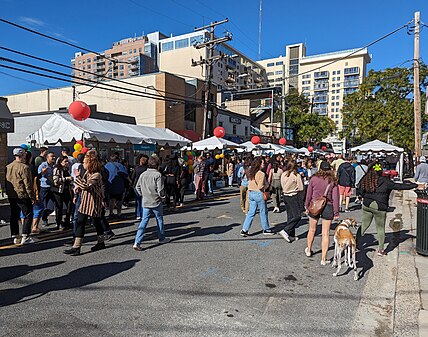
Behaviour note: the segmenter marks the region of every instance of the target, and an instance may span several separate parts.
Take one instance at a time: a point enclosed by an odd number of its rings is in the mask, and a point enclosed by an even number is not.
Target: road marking
[[[264,248],[270,245],[273,241],[273,240],[262,241],[258,240],[247,240],[246,242],[253,244],[256,244],[263,248]]]
[[[220,218],[229,219],[233,219],[233,218],[225,214],[224,215],[218,216],[217,219],[222,219]]]

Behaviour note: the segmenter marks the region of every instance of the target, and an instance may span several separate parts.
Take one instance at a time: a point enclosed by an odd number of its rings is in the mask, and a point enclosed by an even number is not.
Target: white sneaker
[[[291,238],[285,230],[281,230],[279,233],[281,236],[282,237],[288,242],[290,243],[292,242]]]
[[[20,244],[22,239],[21,238],[20,236],[12,236],[13,240],[13,243],[16,244]]]
[[[310,251],[309,250],[307,246],[305,249],[305,253],[307,257],[311,257],[312,256],[312,252]]]
[[[276,207],[273,209],[273,213],[279,213],[279,211],[280,211],[278,207]]]
[[[320,264],[323,266],[327,265],[331,263],[331,260],[323,260],[325,261],[321,260]]]
[[[164,244],[169,242],[172,240],[170,238],[166,237],[162,240],[159,240],[160,245],[161,244]]]
[[[136,244],[134,244],[133,247],[134,250],[138,251],[142,251],[144,249],[140,246],[142,245]]]
[[[28,236],[26,237],[23,236],[21,241],[20,244],[23,245],[35,243],[35,242],[32,238]]]
[[[143,218],[140,217],[136,217],[136,220],[139,221]]]

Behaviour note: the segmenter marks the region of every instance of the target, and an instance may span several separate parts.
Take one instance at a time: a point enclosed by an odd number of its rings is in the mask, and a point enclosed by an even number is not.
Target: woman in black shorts
[[[333,219],[339,219],[339,193],[337,179],[328,162],[324,161],[320,164],[320,168],[319,172],[312,176],[309,182],[305,205],[307,210],[312,200],[316,200],[324,195],[327,189],[327,203],[320,215],[314,216],[309,213],[309,229],[307,237],[307,247],[304,251],[309,258],[312,254],[311,249],[315,234],[316,228],[319,218],[322,218],[322,250],[321,265],[325,265],[331,261],[326,259],[329,243],[330,227]]]

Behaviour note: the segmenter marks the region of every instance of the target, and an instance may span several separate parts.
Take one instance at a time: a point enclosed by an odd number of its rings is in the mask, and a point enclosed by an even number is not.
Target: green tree
[[[381,71],[370,70],[368,76],[364,79],[357,92],[345,96],[343,111],[343,129],[341,136],[349,139],[353,146],[376,139],[384,141],[391,140],[396,145],[405,148],[408,153],[414,149],[414,126],[413,93],[413,69],[405,68],[389,68]],[[426,65],[421,65],[420,77],[421,83],[421,88],[427,86],[427,69]],[[425,101],[425,95],[422,95],[422,111],[424,111]],[[422,113],[422,122],[426,123],[428,119],[426,115]]]
[[[300,144],[312,141],[320,141],[325,138],[335,130],[335,123],[327,116],[321,116],[315,113],[311,113],[311,105],[308,99],[303,95],[293,91],[286,96],[286,103],[288,107],[286,111],[286,123],[295,129],[295,143]],[[276,114],[276,118],[279,122],[281,119],[281,113],[279,110]]]

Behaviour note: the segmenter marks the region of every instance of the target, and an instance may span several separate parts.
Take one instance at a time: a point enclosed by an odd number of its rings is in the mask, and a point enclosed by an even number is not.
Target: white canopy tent
[[[147,143],[152,144],[157,144],[163,146],[168,145],[173,147],[186,145],[192,142],[168,129],[154,128],[137,125],[88,118],[86,121],[77,121],[68,115],[53,114],[41,127],[26,137],[28,142],[34,142],[37,144],[52,144],[73,142],[75,140],[83,139],[91,141],[125,143],[129,142],[133,144]]]
[[[403,177],[404,159],[404,148],[397,147],[379,140],[374,140],[356,147],[351,148],[351,153],[357,153],[370,155],[373,154],[378,154],[382,153],[383,154],[390,155],[399,156],[399,160],[398,160],[396,169],[398,173],[401,181]]]
[[[209,138],[196,142],[193,143],[192,148],[196,150],[213,150],[217,149],[221,150],[229,148],[232,149],[240,147],[240,145],[231,141],[214,136]]]

